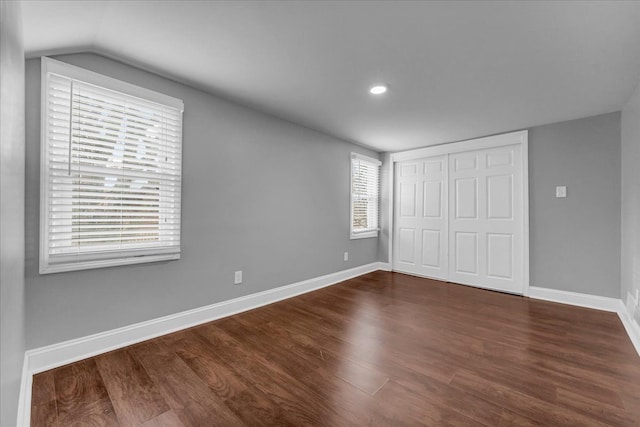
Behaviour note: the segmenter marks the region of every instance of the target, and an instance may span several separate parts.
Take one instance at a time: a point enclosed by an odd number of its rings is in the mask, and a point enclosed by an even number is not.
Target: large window
[[[180,258],[181,173],[182,121],[183,104],[180,100],[44,57],[42,63],[42,97],[40,273],[48,273]]]
[[[379,210],[379,172],[381,162],[376,159],[354,153],[351,154],[351,219],[350,236],[352,239],[372,237],[377,237],[379,228],[378,218]]]

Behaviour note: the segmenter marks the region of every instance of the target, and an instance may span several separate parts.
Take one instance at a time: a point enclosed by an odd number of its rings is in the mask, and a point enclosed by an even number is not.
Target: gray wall
[[[24,210],[25,138],[24,119],[25,85],[24,70],[25,66],[22,33],[20,3],[1,1],[0,6],[0,196],[0,382],[0,426],[16,425],[18,399],[25,346],[24,307]]]
[[[620,180],[621,150],[620,137],[620,112],[530,128],[529,139],[530,219],[530,285],[607,297],[620,298],[621,191]],[[567,198],[555,198],[556,185],[567,185]]]
[[[44,275],[38,275],[40,59],[27,61],[26,285],[27,347],[33,348],[115,328],[377,261],[377,239],[349,240],[349,171],[351,150],[378,158],[375,152],[243,107],[147,72],[92,54],[62,56],[57,59],[179,98],[184,100],[182,259],[169,262]],[[234,270],[243,270],[244,284],[233,286]],[[349,251],[349,262],[342,261],[344,251]]]
[[[622,299],[626,302],[629,294],[635,296],[636,290],[640,289],[640,83],[634,93],[629,102],[622,112],[622,295]],[[640,323],[640,310],[638,310],[637,318]]]
[[[620,112],[536,127],[529,129],[530,232],[530,285],[615,298],[620,298],[620,153]],[[378,259],[388,261],[387,220],[383,226],[383,230]],[[568,197],[564,199],[555,198],[556,185],[567,185]],[[387,181],[382,181],[383,199],[389,192]],[[383,169],[389,166],[389,158],[385,155]]]

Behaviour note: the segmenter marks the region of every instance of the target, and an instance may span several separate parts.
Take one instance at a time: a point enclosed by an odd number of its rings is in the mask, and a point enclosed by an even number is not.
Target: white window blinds
[[[379,174],[381,162],[376,159],[352,153],[351,158],[351,238],[355,238],[374,237],[378,235],[379,226],[378,222],[379,206]]]
[[[182,101],[43,57],[43,80],[41,193],[41,273],[81,269],[180,258]]]

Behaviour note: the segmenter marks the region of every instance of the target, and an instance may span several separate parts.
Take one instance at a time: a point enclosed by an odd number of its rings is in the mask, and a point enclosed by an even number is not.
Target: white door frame
[[[389,268],[393,270],[393,251],[394,209],[395,163],[407,160],[412,160],[441,155],[518,144],[522,145],[522,182],[523,216],[522,233],[523,274],[524,296],[529,296],[529,201],[528,156],[528,130],[521,131],[486,137],[444,144],[399,152],[391,153],[388,168],[389,201],[388,212],[389,223],[387,224],[389,237],[388,250]]]

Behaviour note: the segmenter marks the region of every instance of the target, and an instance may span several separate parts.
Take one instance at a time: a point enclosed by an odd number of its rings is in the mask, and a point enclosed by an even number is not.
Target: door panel
[[[411,228],[400,228],[399,233],[399,261],[406,264],[415,265],[415,229]]]
[[[477,155],[460,155],[454,159],[454,166],[453,170],[456,172],[467,170],[476,170],[477,164]]]
[[[413,163],[415,164],[409,164],[401,165],[401,176],[405,177],[408,176],[415,176],[417,173],[417,164]]]
[[[512,183],[513,177],[513,174],[503,175],[487,176],[488,208],[487,219],[512,219],[513,193],[513,188]]]
[[[423,186],[424,190],[423,201],[423,216],[426,218],[433,218],[442,219],[442,210],[443,200],[442,193],[442,180],[436,181],[424,181]]]
[[[500,150],[487,153],[487,169],[489,169],[500,166],[511,166],[513,161],[513,150]]]
[[[477,233],[469,232],[456,232],[455,235],[454,251],[455,255],[455,273],[477,276],[479,268],[478,267],[478,258]]]
[[[416,218],[416,186],[415,182],[413,183],[400,183],[400,217],[409,217]]]
[[[423,230],[422,243],[422,266],[439,268],[440,264],[441,240],[441,230]]]
[[[455,180],[455,217],[458,219],[477,219],[477,179],[475,178],[464,178]]]
[[[447,155],[397,163],[395,169],[396,199],[394,209],[394,233],[397,237],[394,241],[393,270],[446,280],[448,276],[448,241],[447,222],[448,218]]]
[[[513,251],[513,235],[507,234],[487,233],[487,254],[488,262],[487,275],[494,278],[513,279],[513,272],[512,265],[513,261],[512,257]]]

